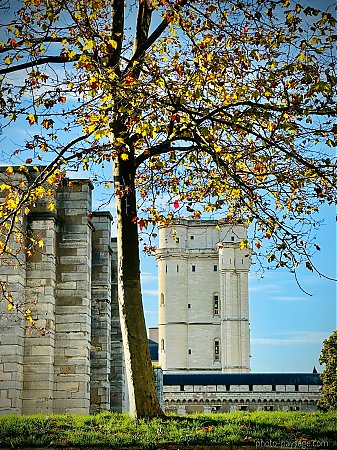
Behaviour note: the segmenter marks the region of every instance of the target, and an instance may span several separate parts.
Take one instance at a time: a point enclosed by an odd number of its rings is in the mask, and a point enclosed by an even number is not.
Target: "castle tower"
[[[156,253],[159,279],[159,363],[165,371],[199,371],[250,372],[250,347],[248,309],[248,273],[251,261],[249,251],[240,249],[240,242],[246,238],[246,228],[242,225],[222,224],[214,220],[193,220],[181,219],[168,228],[161,227],[159,231],[159,247]]]

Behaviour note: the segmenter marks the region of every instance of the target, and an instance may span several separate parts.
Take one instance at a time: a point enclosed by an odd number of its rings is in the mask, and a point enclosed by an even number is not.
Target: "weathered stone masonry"
[[[6,301],[0,302],[0,414],[14,412],[19,413],[50,412],[59,413],[86,413],[106,410],[121,411],[126,409],[126,401],[123,397],[124,386],[123,369],[123,358],[115,280],[116,262],[116,242],[111,239],[112,216],[108,212],[91,213],[92,185],[89,180],[66,180],[55,195],[56,208],[52,213],[42,201],[28,216],[22,227],[44,242],[43,248],[39,248],[31,257],[21,261],[21,265],[16,270],[0,261],[0,278],[9,284],[14,300],[29,308],[38,327],[44,327],[48,332],[43,336],[24,332],[24,321],[21,315],[7,311]]]

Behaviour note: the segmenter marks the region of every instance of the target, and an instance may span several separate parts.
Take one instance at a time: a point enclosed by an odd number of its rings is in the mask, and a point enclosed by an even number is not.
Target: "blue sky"
[[[257,273],[254,263],[251,268],[249,280],[249,296],[251,331],[251,366],[253,372],[311,372],[315,365],[318,371],[323,370],[318,362],[323,340],[329,336],[336,328],[336,282],[321,277],[305,268],[298,270],[298,280],[304,290],[312,295],[305,294],[298,285],[293,275],[285,270],[267,270],[262,274]],[[335,207],[326,207],[322,212],[325,221],[317,234],[317,240],[322,250],[316,253],[313,261],[322,273],[331,277],[336,277],[336,223],[335,219],[336,211]],[[147,327],[157,326],[158,319],[157,296],[157,269],[155,259],[146,255],[142,255],[142,274],[143,296]]]

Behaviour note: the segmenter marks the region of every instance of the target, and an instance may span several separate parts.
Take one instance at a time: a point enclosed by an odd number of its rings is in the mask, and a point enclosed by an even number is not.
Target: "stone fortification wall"
[[[20,254],[20,265],[16,268],[6,264],[5,258],[0,259],[0,278],[7,283],[16,303],[20,303],[24,309],[30,308],[37,327],[45,328],[47,333],[43,335],[33,332],[24,331],[24,320],[22,315],[7,311],[6,301],[0,302],[1,313],[0,320],[0,414],[11,412],[22,413],[49,412],[60,413],[85,413],[109,410],[122,411],[127,406],[123,400],[123,358],[116,290],[113,278],[116,261],[116,248],[111,239],[111,226],[112,218],[109,213],[91,213],[92,184],[87,180],[66,180],[55,194],[55,210],[50,212],[44,202],[40,202],[22,222],[21,226],[38,240],[42,239],[44,245],[27,258]]]

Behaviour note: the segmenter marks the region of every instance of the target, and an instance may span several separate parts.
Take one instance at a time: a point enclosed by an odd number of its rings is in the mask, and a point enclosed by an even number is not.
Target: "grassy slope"
[[[169,443],[181,445],[220,445],[246,443],[255,447],[256,441],[297,442],[297,448],[311,448],[310,440],[329,441],[324,448],[337,448],[337,413],[265,412],[238,412],[225,414],[179,416],[170,416],[165,420],[147,420],[133,421],[127,415],[104,413],[95,416],[51,415],[18,416],[10,415],[0,417],[0,447],[16,448],[21,447],[95,447],[100,448],[105,447],[118,448],[130,446],[137,446],[144,449],[152,449]]]

